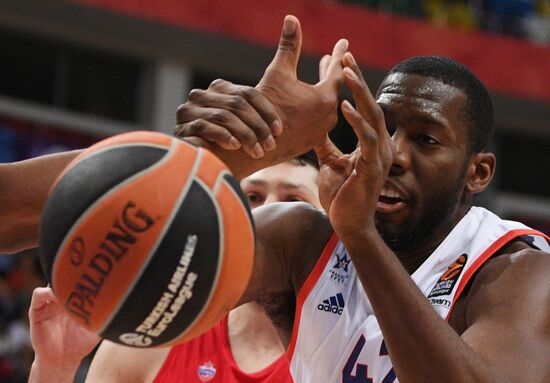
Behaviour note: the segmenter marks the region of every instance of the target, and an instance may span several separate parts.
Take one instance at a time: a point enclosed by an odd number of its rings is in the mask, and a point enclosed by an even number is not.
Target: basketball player
[[[180,382],[197,382],[201,381],[277,383],[292,382],[284,347],[270,319],[261,306],[254,302],[249,302],[236,308],[223,320],[206,333],[191,342],[168,349],[138,350],[106,342],[101,348],[89,374],[88,381]],[[98,337],[73,324],[49,288],[40,288],[35,291],[30,310],[31,335],[35,349],[37,362],[33,366],[31,382],[46,382],[53,376],[57,382],[72,381],[81,361],[99,341]],[[317,187],[318,179],[317,162],[313,155],[305,155],[259,171],[241,181],[241,186],[251,208],[277,202],[304,201],[320,209]],[[111,362],[107,364],[115,368],[105,368],[100,361],[103,355]]]
[[[302,35],[297,20],[287,16],[278,53],[255,90],[217,80],[207,91],[196,92],[179,111],[180,134],[201,136],[190,140],[212,149],[239,177],[315,145],[321,164],[319,197],[327,215],[305,204],[274,204],[254,210],[258,246],[253,277],[241,301],[252,301],[267,293],[283,301],[295,298],[296,312],[290,304],[270,313],[288,353],[295,382],[453,382],[546,382],[550,374],[550,334],[548,320],[550,300],[548,238],[518,223],[502,220],[485,209],[471,206],[473,194],[483,191],[492,179],[497,159],[487,149],[492,127],[492,107],[488,93],[476,77],[459,64],[443,58],[414,58],[395,66],[373,98],[352,55],[348,53],[346,41],[337,43],[321,85],[307,86],[296,79],[296,67]],[[270,102],[285,130],[277,138],[277,148],[258,159],[250,159],[245,151],[225,150],[219,141],[245,136],[246,127],[262,141],[266,127],[278,117],[265,113]],[[341,154],[325,136],[336,118],[335,107],[337,100],[334,87],[341,79],[353,93],[356,107],[345,101],[341,104],[342,112],[359,139],[358,149],[349,155]],[[246,102],[237,108],[229,108],[226,101],[238,97]]]

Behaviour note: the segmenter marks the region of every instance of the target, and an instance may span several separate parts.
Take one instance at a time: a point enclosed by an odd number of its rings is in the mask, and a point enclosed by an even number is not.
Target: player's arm
[[[0,253],[13,253],[33,247],[37,245],[39,218],[50,187],[60,173],[71,160],[76,157],[79,151],[71,151],[62,153],[47,155],[13,163],[0,164],[0,223]]]
[[[335,230],[347,248],[379,323],[396,375],[400,382],[516,382],[520,381],[545,382],[550,375],[550,334],[548,330],[548,315],[550,303],[550,284],[547,276],[550,271],[550,255],[534,250],[519,251],[511,247],[507,248],[509,263],[505,263],[507,258],[495,259],[477,277],[466,303],[466,329],[461,335],[437,314],[398,259],[377,232],[374,220],[377,199],[391,164],[393,147],[380,110],[369,91],[351,55],[345,55],[344,81],[353,93],[357,107],[345,102],[342,106],[343,113],[359,138],[360,146],[353,156],[347,157],[334,151],[319,154],[322,162],[321,175],[325,181],[330,177],[330,183],[320,183],[321,199]]]
[[[324,135],[334,127],[337,121],[338,94],[342,77],[341,60],[348,47],[347,40],[341,40],[336,43],[327,65],[323,79],[314,85],[307,84],[297,79],[296,71],[301,47],[301,29],[298,20],[291,16],[287,16],[276,55],[258,84],[255,88],[237,85],[223,80],[215,80],[207,90],[194,90],[190,92],[187,102],[178,108],[176,134],[194,143],[209,149],[227,164],[237,178],[242,178],[258,170],[290,159],[306,152],[323,139]]]
[[[325,214],[321,211],[305,203],[291,203],[287,202],[270,204],[256,208],[253,212],[256,231],[256,253],[254,266],[250,282],[238,305],[255,300],[267,294],[276,297],[280,294],[294,297],[313,268],[327,242],[332,234],[332,229]],[[283,342],[287,346],[290,338],[291,328],[275,323]],[[290,306],[289,311],[281,314],[292,319],[294,312]]]
[[[115,383],[119,382],[132,383],[141,383],[152,382],[163,364],[171,348],[162,348],[144,349],[128,347],[104,340],[98,349],[90,366],[86,379],[86,383]]]

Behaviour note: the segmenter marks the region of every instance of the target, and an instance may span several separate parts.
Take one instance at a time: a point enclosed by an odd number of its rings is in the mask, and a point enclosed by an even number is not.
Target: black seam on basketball
[[[121,188],[132,182],[136,179],[154,170],[162,165],[168,159],[170,152],[170,148],[164,148],[163,156],[157,161],[148,167],[136,173],[119,183],[110,188],[84,210],[73,223],[69,230],[67,232],[57,249],[52,267],[52,273],[50,282],[55,281],[55,271],[59,253],[73,233],[78,227],[80,223],[96,206],[109,197]],[[55,285],[52,283],[52,288],[55,292]],[[141,145],[139,145],[140,149]]]
[[[49,282],[53,281],[53,272],[58,252],[72,232],[74,228],[84,215],[107,195],[110,191],[128,183],[137,175],[148,171],[161,161],[168,152],[168,148],[156,148],[148,147],[153,150],[147,154],[143,154],[143,146],[139,144],[132,147],[125,146],[123,151],[116,147],[103,151],[103,155],[98,163],[96,156],[85,157],[65,173],[67,177],[63,177],[53,189],[45,205],[41,218],[39,238],[39,249],[42,254],[41,258],[43,270]],[[108,158],[110,154],[126,158],[131,157],[131,163],[119,168],[100,169],[101,161],[108,163],[114,158]],[[85,185],[93,177],[96,183],[94,189],[83,187],[75,179]],[[108,177],[100,176],[107,171],[118,171],[120,175]],[[142,152],[138,158],[133,158],[131,153],[133,148]],[[104,181],[104,186],[97,185]],[[51,261],[50,265],[45,263]]]
[[[196,179],[192,184],[172,223],[150,263],[143,273],[119,310],[121,315],[116,315],[100,335],[105,338],[132,346],[159,346],[169,342],[183,333],[203,310],[215,285],[222,258],[214,255],[220,248],[220,234],[212,228],[219,227],[216,223],[219,219],[218,214],[211,198],[206,198],[208,194]],[[190,293],[181,305],[176,302],[182,291],[186,294]],[[125,342],[124,339],[135,339],[141,336],[145,343]],[[188,251],[190,240],[194,246]],[[176,253],[181,254],[181,258],[172,256]],[[200,210],[204,214],[196,214]]]
[[[230,187],[229,188],[238,198],[242,203],[243,208],[246,212],[251,226],[253,230],[255,236],[255,227],[250,207],[249,208],[248,202],[246,197],[242,191],[240,184],[230,173],[225,173],[223,176],[224,181],[227,182]]]
[[[204,313],[208,307],[218,287],[219,282],[219,278],[225,258],[225,224],[223,219],[223,215],[216,197],[215,195],[199,178],[194,181],[206,192],[215,208],[218,219],[219,241],[218,262],[213,285],[201,311],[196,316],[194,320],[189,324],[185,330],[176,337],[177,338],[185,336],[188,331],[193,328],[196,323],[201,320]]]
[[[71,161],[66,167],[59,175],[51,186],[50,193],[63,176],[71,169],[79,164],[84,160],[90,159],[97,155],[109,150],[118,149],[126,147],[133,147],[137,146],[142,147],[148,147],[166,150],[168,150],[169,146],[158,144],[153,144],[145,142],[136,142],[132,143],[123,143],[111,146],[107,146],[96,150],[94,150],[93,146],[85,150],[87,151],[91,151],[90,153],[86,153],[84,157],[78,158],[78,157]]]
[[[177,200],[163,228],[159,234],[156,242],[151,249],[148,255],[144,260],[140,269],[136,274],[132,283],[128,286],[127,291],[121,298],[119,304],[114,309],[112,313],[105,321],[101,329],[99,329],[98,333],[103,332],[109,325],[115,316],[117,315],[123,304],[148,266],[153,256],[156,252],[161,243],[166,232],[171,226],[175,216],[179,210],[194,179],[202,157],[202,153],[198,151],[192,168],[188,175],[184,176],[188,179],[182,188]],[[177,141],[173,140],[173,145],[166,157],[167,162],[170,156],[176,153]]]

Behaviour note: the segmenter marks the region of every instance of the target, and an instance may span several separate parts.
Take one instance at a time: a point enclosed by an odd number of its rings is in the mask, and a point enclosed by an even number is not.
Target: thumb
[[[338,148],[332,141],[327,134],[322,142],[317,145],[313,148],[318,158],[319,164],[320,167],[335,160],[339,158],[343,155],[341,151]]]
[[[268,67],[266,71],[276,70],[286,72],[295,78],[302,42],[302,33],[300,23],[296,17],[291,15],[287,15],[284,20],[283,28],[277,51],[274,58]]]

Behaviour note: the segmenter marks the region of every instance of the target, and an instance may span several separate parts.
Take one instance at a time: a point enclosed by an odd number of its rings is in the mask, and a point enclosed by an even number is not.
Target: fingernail
[[[343,39],[343,46],[346,51],[349,49],[349,41],[347,39]]]
[[[254,158],[260,158],[264,156],[264,152],[260,144],[258,143],[256,143],[252,149],[254,156]]]
[[[238,149],[241,147],[241,143],[234,137],[231,137],[230,140],[230,144],[233,148]]]
[[[284,20],[283,33],[284,37],[291,37],[295,34],[296,30],[296,24],[295,20],[291,17],[290,16],[286,16]]]
[[[266,151],[271,151],[275,149],[276,147],[276,143],[273,137],[274,136],[269,135],[264,141],[264,147]]]
[[[282,124],[278,119],[271,123],[271,128],[273,135],[278,136],[282,134],[283,133],[283,129]]]

